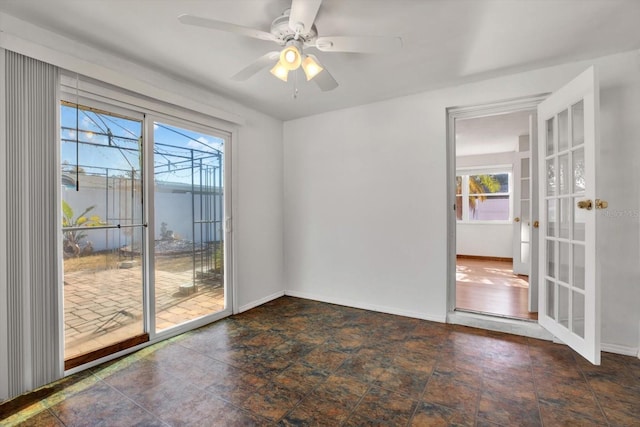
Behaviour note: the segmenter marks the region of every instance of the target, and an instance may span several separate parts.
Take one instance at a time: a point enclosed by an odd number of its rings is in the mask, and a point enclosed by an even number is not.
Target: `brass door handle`
[[[592,209],[593,205],[592,201],[589,199],[585,200],[582,200],[577,202],[577,204],[578,208],[583,209],[590,210]]]
[[[535,228],[539,228],[539,221],[537,220],[536,219],[533,223],[533,227]]]
[[[608,206],[608,202],[600,199],[596,199],[595,201],[595,205],[596,209],[606,209]]]
[[[520,218],[519,217],[515,217],[514,220],[515,223],[520,222]]]

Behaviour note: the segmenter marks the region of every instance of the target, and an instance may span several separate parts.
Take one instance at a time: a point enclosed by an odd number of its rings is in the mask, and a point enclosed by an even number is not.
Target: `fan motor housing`
[[[283,14],[275,19],[274,20],[271,25],[270,33],[276,37],[281,41],[280,45],[285,45],[287,41],[295,38],[296,33],[289,26],[289,11],[288,9],[283,12]],[[306,44],[317,37],[317,30],[314,24],[310,30],[300,33],[299,36]]]

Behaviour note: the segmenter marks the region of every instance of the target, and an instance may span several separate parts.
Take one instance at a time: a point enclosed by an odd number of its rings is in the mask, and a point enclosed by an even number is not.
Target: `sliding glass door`
[[[185,125],[156,120],[153,124],[154,225],[153,236],[155,308],[155,331],[159,332],[211,314],[223,311],[226,307],[224,217],[225,208],[224,185],[224,156],[225,142],[224,135],[216,136],[204,130]]]
[[[180,118],[157,115],[143,108],[66,85],[63,89],[63,99],[60,111],[61,252],[63,269],[65,368],[69,369],[151,340],[172,335],[231,314],[227,267],[230,263],[225,225],[228,214],[225,186],[229,181],[225,153],[230,141],[230,134]],[[189,117],[189,113],[177,112],[183,117]]]
[[[94,103],[91,107],[64,102],[61,106],[61,142],[62,246],[64,278],[64,311],[65,365],[67,369],[148,340],[144,325],[143,276],[144,227],[142,189],[142,115]]]

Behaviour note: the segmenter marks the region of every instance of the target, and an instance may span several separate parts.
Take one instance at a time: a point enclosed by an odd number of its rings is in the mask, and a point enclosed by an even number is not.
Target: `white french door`
[[[540,234],[539,255],[539,323],[556,337],[571,347],[593,364],[600,364],[600,296],[596,262],[596,209],[606,207],[606,203],[596,198],[597,127],[599,106],[598,85],[595,69],[591,67],[538,105],[538,145]]]
[[[513,246],[513,274],[527,275],[529,279],[528,296],[528,311],[534,313],[538,311],[538,292],[537,267],[538,229],[539,223],[537,215],[538,210],[537,195],[537,163],[536,159],[537,151],[537,115],[534,111],[529,117],[529,133],[520,137],[519,144],[514,163],[514,193]]]
[[[532,156],[531,131],[528,136],[521,137],[519,143],[519,150],[516,154],[516,163],[514,169],[514,224],[513,273],[523,275],[529,275],[531,266],[531,242],[532,194],[532,170],[531,166]]]

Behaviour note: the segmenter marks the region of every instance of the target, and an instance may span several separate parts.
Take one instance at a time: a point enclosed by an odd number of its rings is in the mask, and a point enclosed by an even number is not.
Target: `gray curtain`
[[[60,378],[62,374],[60,323],[60,305],[58,243],[60,208],[58,201],[58,151],[57,140],[59,109],[58,92],[59,80],[57,67],[5,50],[5,104],[6,124],[3,150],[6,154],[6,169],[0,173],[6,174],[6,241],[0,243],[6,246],[6,271],[2,271],[6,285],[7,380],[8,398],[13,397]]]

